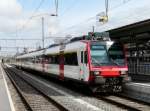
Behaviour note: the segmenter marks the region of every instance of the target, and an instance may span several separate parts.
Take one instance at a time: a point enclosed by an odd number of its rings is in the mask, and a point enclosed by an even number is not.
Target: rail
[[[149,111],[150,107],[148,104],[141,102],[143,101],[138,101],[128,98],[121,96],[113,95],[109,95],[111,96],[96,96],[96,98],[101,99],[108,102],[118,106],[124,108],[128,110],[135,111]]]
[[[55,101],[51,98],[50,98],[41,91],[37,89],[37,88],[33,86],[24,79],[16,74],[18,73],[17,70],[13,69],[11,69],[3,65],[3,67],[8,76],[15,87],[17,91],[26,105],[29,109],[30,111],[43,110],[51,110],[60,111],[64,110],[62,111],[67,111],[67,109]]]

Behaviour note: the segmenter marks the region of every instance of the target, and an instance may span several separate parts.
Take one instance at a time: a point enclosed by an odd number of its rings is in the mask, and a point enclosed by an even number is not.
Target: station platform
[[[5,79],[4,74],[5,73],[1,65],[1,62],[0,64],[0,111],[15,111],[14,108],[10,93],[8,89],[8,87]]]
[[[143,82],[129,82],[131,83],[126,83],[128,84],[124,85],[123,91],[125,95],[134,99],[137,99],[141,101],[141,100],[145,102],[150,103],[150,82],[145,83]]]
[[[128,74],[131,76],[132,80],[132,81],[142,83],[148,83],[149,82],[150,84],[150,74]]]

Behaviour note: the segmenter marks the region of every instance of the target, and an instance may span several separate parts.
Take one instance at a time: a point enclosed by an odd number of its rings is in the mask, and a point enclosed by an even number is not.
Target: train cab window
[[[93,66],[99,66],[112,65],[112,64],[109,59],[106,47],[106,45],[99,42],[91,42],[90,50],[91,56],[91,62]]]
[[[125,65],[125,56],[124,52],[123,45],[122,45],[118,43],[115,43],[111,45],[108,50],[108,53],[111,60],[114,64],[123,65]]]

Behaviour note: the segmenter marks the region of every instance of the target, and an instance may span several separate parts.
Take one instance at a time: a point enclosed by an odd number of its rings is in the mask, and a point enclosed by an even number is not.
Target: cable
[[[29,23],[32,18],[33,15],[34,17],[34,15],[39,9],[44,2],[46,0],[41,0],[39,4],[35,9],[31,15],[23,25],[18,29],[16,30],[19,31],[23,30],[28,23]],[[14,32],[10,32],[12,33],[16,33],[16,31]]]
[[[127,3],[131,1],[132,0],[126,0],[128,1],[124,0],[122,4],[121,2],[120,4],[115,6],[110,9],[111,10],[113,10]]]
[[[78,1],[76,0],[74,0],[69,7],[64,10],[64,11],[60,16],[62,17],[63,16],[73,8],[76,4],[74,4]]]
[[[41,0],[38,6],[31,15],[26,22],[22,27],[22,28],[18,30],[21,30],[25,28],[25,27],[29,22],[32,18],[33,15],[34,17],[34,15],[39,9],[44,2],[46,0]]]
[[[94,16],[91,17],[85,20],[80,22],[80,23],[73,25],[72,26],[65,29],[63,30],[69,29],[71,29],[79,25],[83,24],[83,23],[93,19],[94,18],[96,17]],[[132,0],[127,0],[129,1],[123,1],[125,2],[121,3],[118,5],[110,9],[112,11],[117,8],[129,2],[130,1]],[[105,6],[107,4],[105,1]],[[61,32],[63,33],[65,31]],[[108,2],[108,1],[107,0],[107,2]],[[108,12],[108,9],[107,10]],[[109,12],[110,12],[110,11],[109,10]]]

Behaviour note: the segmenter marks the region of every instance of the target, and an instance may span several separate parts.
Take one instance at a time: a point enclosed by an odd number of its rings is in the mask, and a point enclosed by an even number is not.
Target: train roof
[[[42,55],[44,50],[39,50],[41,51],[36,51],[28,53],[21,55],[20,55],[16,57],[17,59],[28,58],[35,56],[39,56]]]
[[[73,41],[72,43],[72,41],[68,43],[60,45],[55,45],[48,48],[46,48],[42,50],[35,51],[21,55],[20,55],[16,57],[17,59],[28,58],[39,56],[46,55],[53,55],[58,54],[61,50],[62,46],[63,48],[62,52],[63,51],[65,52],[63,53],[68,53],[77,52],[79,50],[83,50],[83,52],[86,48],[86,44],[85,41],[90,41],[88,40],[84,40],[76,41],[76,38],[74,43]],[[114,42],[110,41],[99,41],[100,43],[109,45],[109,44]]]
[[[45,49],[38,51],[36,51],[32,52],[17,56],[16,58],[18,59],[27,58],[38,56],[40,56],[44,54],[44,55],[57,54],[61,51],[60,50],[61,45],[58,45]],[[66,53],[71,52],[75,52],[80,49],[85,49],[86,47],[85,48],[86,44],[85,43],[80,41],[75,41],[77,42],[72,42],[65,45],[64,53],[65,52]]]
[[[77,52],[80,48],[80,50],[83,49],[83,51],[86,47],[86,44],[80,41],[76,41],[76,42],[69,43],[63,46],[65,47],[63,51],[66,53],[73,52]],[[45,51],[45,55],[56,54],[57,54],[61,51],[60,50],[61,45],[58,46],[46,49]]]

